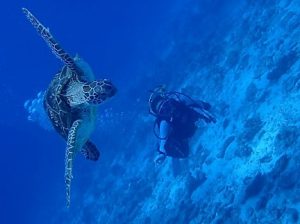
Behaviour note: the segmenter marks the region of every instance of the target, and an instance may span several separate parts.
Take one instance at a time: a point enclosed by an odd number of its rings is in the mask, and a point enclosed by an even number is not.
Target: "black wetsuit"
[[[202,101],[203,105],[198,104],[192,105],[187,105],[185,102],[171,98],[165,99],[160,107],[159,113],[156,115],[157,119],[156,122],[159,126],[161,121],[163,120],[167,121],[170,126],[170,130],[167,136],[165,147],[164,146],[167,156],[178,158],[186,158],[189,154],[189,148],[188,139],[194,135],[197,128],[196,124],[196,120],[203,119],[207,122],[214,122],[214,118],[212,116],[207,118],[205,115],[198,112],[193,108],[201,108],[201,110],[205,111],[211,106],[207,103],[203,102]]]

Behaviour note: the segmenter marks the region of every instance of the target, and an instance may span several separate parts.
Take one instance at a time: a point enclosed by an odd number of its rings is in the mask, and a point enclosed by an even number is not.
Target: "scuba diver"
[[[208,123],[214,123],[217,121],[209,111],[211,107],[209,103],[202,101],[196,101],[187,95],[175,91],[167,92],[164,86],[159,86],[152,91],[149,100],[149,113],[156,117],[153,130],[155,135],[159,140],[159,143],[157,148],[158,154],[155,159],[155,164],[161,164],[167,156],[175,158],[186,158],[189,154],[189,150],[188,139],[193,136],[197,128],[196,122],[201,119]]]

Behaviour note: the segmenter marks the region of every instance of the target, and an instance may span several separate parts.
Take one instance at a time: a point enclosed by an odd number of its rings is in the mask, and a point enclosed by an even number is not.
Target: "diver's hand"
[[[157,155],[154,161],[156,165],[161,165],[164,161],[166,158],[166,154],[161,153]]]

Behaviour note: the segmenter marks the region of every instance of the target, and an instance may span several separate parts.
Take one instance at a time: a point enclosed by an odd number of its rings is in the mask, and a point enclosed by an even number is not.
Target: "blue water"
[[[3,2],[0,17],[0,72],[1,76],[0,91],[1,106],[0,115],[0,223],[31,223],[237,223],[299,223],[299,188],[300,109],[298,105],[300,97],[300,59],[300,5],[298,1],[278,0],[271,4],[267,2],[220,0],[206,1],[183,0],[107,1],[62,1],[53,2],[31,1],[20,2],[16,1]],[[73,55],[77,53],[89,63],[98,78],[110,78],[118,89],[117,96],[100,107],[96,130],[92,137],[101,150],[101,159],[96,163],[84,160],[81,156],[77,156],[74,166],[74,177],[70,210],[65,207],[64,162],[65,143],[52,129],[48,130],[36,121],[29,121],[24,103],[46,89],[54,74],[61,68],[62,64],[51,52],[22,13],[21,7],[27,7],[52,33],[66,51]],[[217,118],[217,123],[213,125],[200,124],[196,135],[190,140],[191,152],[188,159],[178,161],[168,158],[162,166],[156,167],[154,163],[156,140],[152,132],[153,119],[148,113],[147,103],[149,90],[162,83],[167,84],[169,89],[182,91],[198,99],[209,101]]]

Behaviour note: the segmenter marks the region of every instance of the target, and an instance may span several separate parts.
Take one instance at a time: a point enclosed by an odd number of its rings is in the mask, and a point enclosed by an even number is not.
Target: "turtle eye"
[[[88,92],[92,89],[87,85],[84,85],[83,88],[84,92]]]

